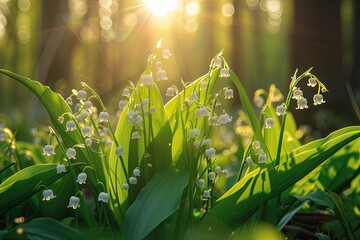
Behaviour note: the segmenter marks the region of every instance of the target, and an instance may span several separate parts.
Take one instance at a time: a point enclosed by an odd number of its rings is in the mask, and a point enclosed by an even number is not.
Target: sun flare
[[[161,17],[165,16],[176,9],[177,5],[177,0],[145,0],[146,5],[153,15],[157,17]]]

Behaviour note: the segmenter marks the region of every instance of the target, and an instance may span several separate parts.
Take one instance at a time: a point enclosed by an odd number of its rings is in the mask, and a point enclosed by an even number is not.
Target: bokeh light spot
[[[235,10],[234,6],[232,4],[228,3],[226,4],[224,4],[222,8],[222,14],[227,17],[231,17],[234,14]]]
[[[31,4],[29,0],[18,0],[17,4],[19,9],[22,11],[28,11],[30,8]]]
[[[246,2],[249,8],[253,10],[257,9],[259,5],[259,2],[261,1],[257,0],[246,0]]]
[[[102,17],[100,21],[100,25],[102,29],[107,30],[111,29],[112,25],[112,21],[110,17]]]

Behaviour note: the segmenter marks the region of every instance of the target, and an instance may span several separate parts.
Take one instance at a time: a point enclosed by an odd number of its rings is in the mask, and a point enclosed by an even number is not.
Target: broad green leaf
[[[252,106],[251,102],[242,83],[236,75],[231,69],[230,72],[230,78],[238,90],[241,102],[245,112],[247,115],[250,121],[251,125],[254,130],[258,129],[260,125],[259,122],[258,118],[257,118]],[[261,136],[260,138],[261,132],[258,132],[257,135],[259,139],[263,139],[262,138]]]
[[[87,235],[75,229],[55,220],[51,218],[36,218],[27,223],[23,224],[24,230],[24,234],[30,239],[37,239],[60,240],[67,240],[71,239],[84,240],[93,239]]]
[[[309,146],[305,145],[289,153],[286,162],[278,166],[274,169],[261,169],[252,172],[246,176],[236,184],[217,201],[213,209],[207,214],[199,225],[199,229],[207,229],[210,227],[228,233],[240,225],[256,211],[258,210],[261,204],[271,199],[301,179],[326,160],[340,149],[356,139],[360,138],[360,127],[349,127],[335,132],[331,134],[326,138],[318,140],[311,144],[314,148],[309,148]]]
[[[120,117],[115,133],[115,137],[119,145],[125,149],[123,157],[124,167],[115,153],[115,145],[113,145],[110,154],[109,162],[110,170],[110,192],[112,196],[118,198],[119,201],[113,206],[118,222],[122,221],[120,210],[118,209],[119,205],[124,205],[122,211],[125,212],[127,208],[128,192],[122,190],[122,184],[127,182],[124,172],[130,177],[134,168],[139,167],[142,171],[142,178],[134,188],[133,197],[135,197],[140,188],[143,184],[145,180],[141,182],[146,175],[149,180],[155,172],[171,164],[171,151],[172,135],[159,89],[155,84],[150,89],[138,83],[131,96],[131,101],[125,108]],[[131,139],[132,132],[136,131],[132,124],[128,120],[128,112],[134,109],[136,104],[140,103],[143,98],[148,98],[149,100],[147,107],[154,106],[157,111],[153,114],[145,114],[143,128],[140,139]],[[149,163],[153,166],[150,168],[146,165]],[[144,172],[149,170],[148,174]]]
[[[156,174],[146,186],[139,192],[138,196],[127,212],[123,227],[123,239],[133,240],[134,239],[144,239],[151,231],[176,210],[184,190],[188,183],[189,173],[186,171],[181,172],[177,170],[172,166],[169,166]]]
[[[71,111],[69,106],[60,94],[51,91],[49,87],[42,85],[40,82],[32,80],[29,78],[21,76],[6,70],[0,69],[0,73],[8,76],[19,82],[29,89],[41,102],[47,111],[50,117],[52,123],[55,129],[61,137],[64,142],[65,146],[68,148],[80,143],[85,144],[82,140],[80,128],[75,131],[66,131],[66,123],[69,119],[69,116],[65,115],[64,118],[64,122],[60,123],[57,119],[65,113],[70,113]],[[91,166],[93,162],[94,163],[97,174],[101,181],[105,184],[107,184],[105,177],[105,162],[101,160],[99,156],[90,151],[91,152],[87,152],[85,148],[77,148],[77,154],[78,158],[86,162]],[[98,179],[91,177],[90,181],[94,184],[96,184]]]
[[[14,174],[5,180],[0,186],[0,216],[6,212],[10,209],[16,206],[22,202],[26,200],[34,194],[44,189],[42,188],[37,188],[37,186],[42,185],[48,186],[49,185],[69,172],[62,173],[58,174],[56,172],[56,164],[38,164],[24,169]]]
[[[300,203],[295,203],[295,199],[290,195],[306,195],[313,191],[328,189],[332,191],[339,192],[344,191],[352,180],[359,174],[360,170],[359,153],[360,141],[353,141],[341,149],[328,159],[327,161],[320,165],[305,177],[289,188],[282,196],[281,200],[282,204],[295,206]],[[339,130],[338,133],[342,133],[345,131]]]
[[[196,128],[202,131],[204,125],[204,121],[196,121],[195,115],[193,114],[197,108],[196,104],[192,104],[189,108],[183,108],[183,104],[185,99],[189,99],[190,94],[195,91],[197,91],[199,96],[199,102],[207,106],[210,96],[218,77],[220,72],[219,68],[210,71],[210,77],[207,73],[186,86],[180,93],[169,101],[165,106],[165,110],[168,116],[170,124],[173,134],[173,139],[175,139],[172,144],[172,160],[178,167],[183,168],[183,161],[178,162],[181,157],[187,154],[183,150],[184,145],[184,141],[187,141],[186,136],[185,129],[191,129],[190,125],[192,124],[193,128]],[[208,85],[207,89],[200,90],[200,83],[204,81],[208,81]],[[206,122],[207,120],[205,117],[204,119]]]
[[[70,216],[74,216],[74,210],[67,207],[71,193],[75,188],[75,184],[79,184],[73,181],[71,174],[67,174],[54,182],[49,186],[47,187],[52,189],[54,194],[56,198],[50,201],[42,201],[42,194],[37,194],[33,195],[30,199],[34,207],[36,207],[39,216],[52,218],[56,220],[60,220],[66,217]],[[79,213],[90,209],[86,209],[86,204],[81,204],[81,208],[77,210]],[[60,212],[59,209],[63,209]],[[91,216],[88,212],[88,216]]]

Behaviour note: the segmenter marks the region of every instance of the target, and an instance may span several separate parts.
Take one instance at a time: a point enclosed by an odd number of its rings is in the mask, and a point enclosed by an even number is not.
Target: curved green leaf
[[[24,169],[14,174],[5,180],[0,186],[0,215],[4,214],[5,212],[26,200],[34,194],[45,189],[41,188],[37,188],[37,186],[42,185],[48,186],[49,185],[69,172],[57,174],[56,169],[56,164],[38,164]]]
[[[124,163],[125,170],[124,170],[119,158],[115,153],[115,145],[112,146],[109,159],[110,177],[110,194],[120,200],[113,208],[118,208],[121,203],[124,212],[126,211],[128,196],[128,192],[122,190],[122,184],[127,182],[124,171],[130,176],[136,167],[140,167],[143,173],[149,169],[149,180],[155,172],[171,164],[171,153],[172,133],[164,107],[160,92],[157,86],[153,85],[150,89],[138,83],[131,96],[131,100],[122,113],[115,132],[115,137],[119,145],[125,149],[124,155],[122,156]],[[132,123],[128,122],[128,111],[135,108],[135,104],[140,103],[143,98],[149,98],[149,106],[154,106],[157,111],[153,114],[145,114],[144,121],[145,127],[140,139],[131,139],[132,132],[135,131]],[[136,194],[143,185],[144,181],[141,178],[137,185],[133,189],[133,197],[136,197]],[[123,221],[119,210],[115,210],[115,215],[119,222]],[[147,163],[152,164],[151,168],[147,167]]]
[[[310,148],[305,145],[291,152],[287,161],[275,168],[269,170],[265,169],[251,172],[235,185],[218,200],[212,211],[207,214],[199,225],[199,229],[207,229],[211,227],[214,229],[222,225],[223,229],[219,230],[228,233],[240,225],[256,211],[259,209],[260,205],[276,196],[301,179],[326,160],[340,149],[356,139],[360,138],[360,127],[356,127],[349,127],[335,132],[331,134],[326,138],[315,141],[311,145],[316,147]]]
[[[187,154],[183,152],[184,141],[186,138],[184,131],[190,123],[197,123],[195,127],[200,130],[202,130],[204,125],[204,121],[197,121],[194,115],[188,113],[192,113],[196,110],[197,106],[193,104],[189,108],[185,110],[182,106],[185,99],[189,99],[190,94],[195,90],[198,90],[200,91],[199,98],[199,102],[203,103],[206,106],[210,98],[213,89],[220,72],[220,67],[210,71],[210,77],[207,73],[186,86],[180,93],[169,101],[165,106],[165,110],[169,118],[170,125],[173,133],[173,139],[177,139],[172,144],[172,162],[178,167],[182,168],[184,163],[181,160],[179,164],[178,161],[183,156]],[[208,85],[207,89],[200,90],[199,86],[202,81],[208,81]]]
[[[69,119],[69,116],[65,115],[63,123],[58,122],[58,118],[65,113],[70,113],[72,112],[69,106],[60,94],[54,92],[47,86],[42,85],[40,82],[29,79],[31,78],[24,77],[9,71],[0,68],[0,73],[8,76],[19,82],[29,89],[41,102],[47,111],[53,125],[55,129],[59,134],[67,147],[72,147],[77,144],[82,143],[81,132],[80,130],[74,131],[66,131],[66,123]],[[77,151],[78,158],[86,162],[91,166],[89,157],[95,165],[96,170],[98,175],[100,179],[103,183],[107,183],[105,176],[105,169],[106,169],[104,161],[101,160],[99,156],[91,152],[90,157],[84,148],[78,148]],[[92,182],[96,183],[98,179],[92,179],[91,183]]]
[[[133,240],[134,239],[144,239],[151,231],[176,210],[181,198],[183,191],[187,185],[189,177],[189,173],[186,171],[181,172],[177,170],[172,166],[170,166],[157,173],[151,180],[139,193],[137,198],[128,210],[125,219],[123,227],[123,239]]]
[[[28,238],[33,239],[38,239],[59,240],[70,240],[68,239],[84,240],[93,239],[81,232],[51,218],[36,218],[27,223],[23,224],[24,229],[24,233]]]

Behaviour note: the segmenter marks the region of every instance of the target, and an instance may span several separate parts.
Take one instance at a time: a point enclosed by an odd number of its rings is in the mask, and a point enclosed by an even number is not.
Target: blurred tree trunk
[[[231,57],[232,63],[232,67],[234,68],[234,72],[239,76],[240,73],[239,70],[243,65],[241,64],[243,63],[242,52],[243,52],[241,48],[242,48],[243,44],[241,40],[241,28],[238,26],[242,26],[241,18],[240,13],[242,6],[242,4],[240,4],[240,1],[233,1],[233,3],[234,9],[238,9],[234,12],[233,16],[232,33],[232,59]]]
[[[40,32],[41,30],[40,49],[39,54],[38,77],[39,81],[54,88],[58,80],[63,80],[68,82],[71,69],[71,61],[72,51],[76,39],[66,23],[67,19],[66,18],[69,14],[68,0],[48,0],[42,2],[42,18]]]
[[[304,84],[300,85],[304,93],[304,95],[308,100],[309,109],[306,111],[296,111],[295,114],[299,123],[305,123],[309,124],[309,119],[314,119],[316,112],[324,111],[324,109],[335,109],[338,118],[341,115],[348,117],[352,114],[349,106],[350,102],[345,85],[345,79],[343,79],[342,56],[342,42],[341,19],[341,0],[335,0],[331,1],[321,0],[316,1],[310,0],[304,0],[300,1],[295,1],[295,7],[292,46],[293,52],[293,61],[294,67],[299,69],[300,74],[309,68],[314,67],[312,71],[320,80],[324,82],[330,92],[323,96],[327,104],[315,108],[312,103],[312,96],[316,93],[316,89],[310,89]],[[328,123],[316,121],[311,124],[321,124],[325,130],[329,132],[333,128],[340,127],[335,125],[344,123]],[[324,118],[326,119],[335,117],[331,115]],[[322,128],[318,125],[317,128]]]
[[[350,79],[353,90],[357,92],[359,96],[358,96],[360,99],[360,67],[359,69],[360,63],[360,29],[359,25],[360,21],[360,1],[356,1],[354,0],[354,20],[353,25],[354,29],[354,43],[353,41],[354,56],[352,68],[351,79]]]

